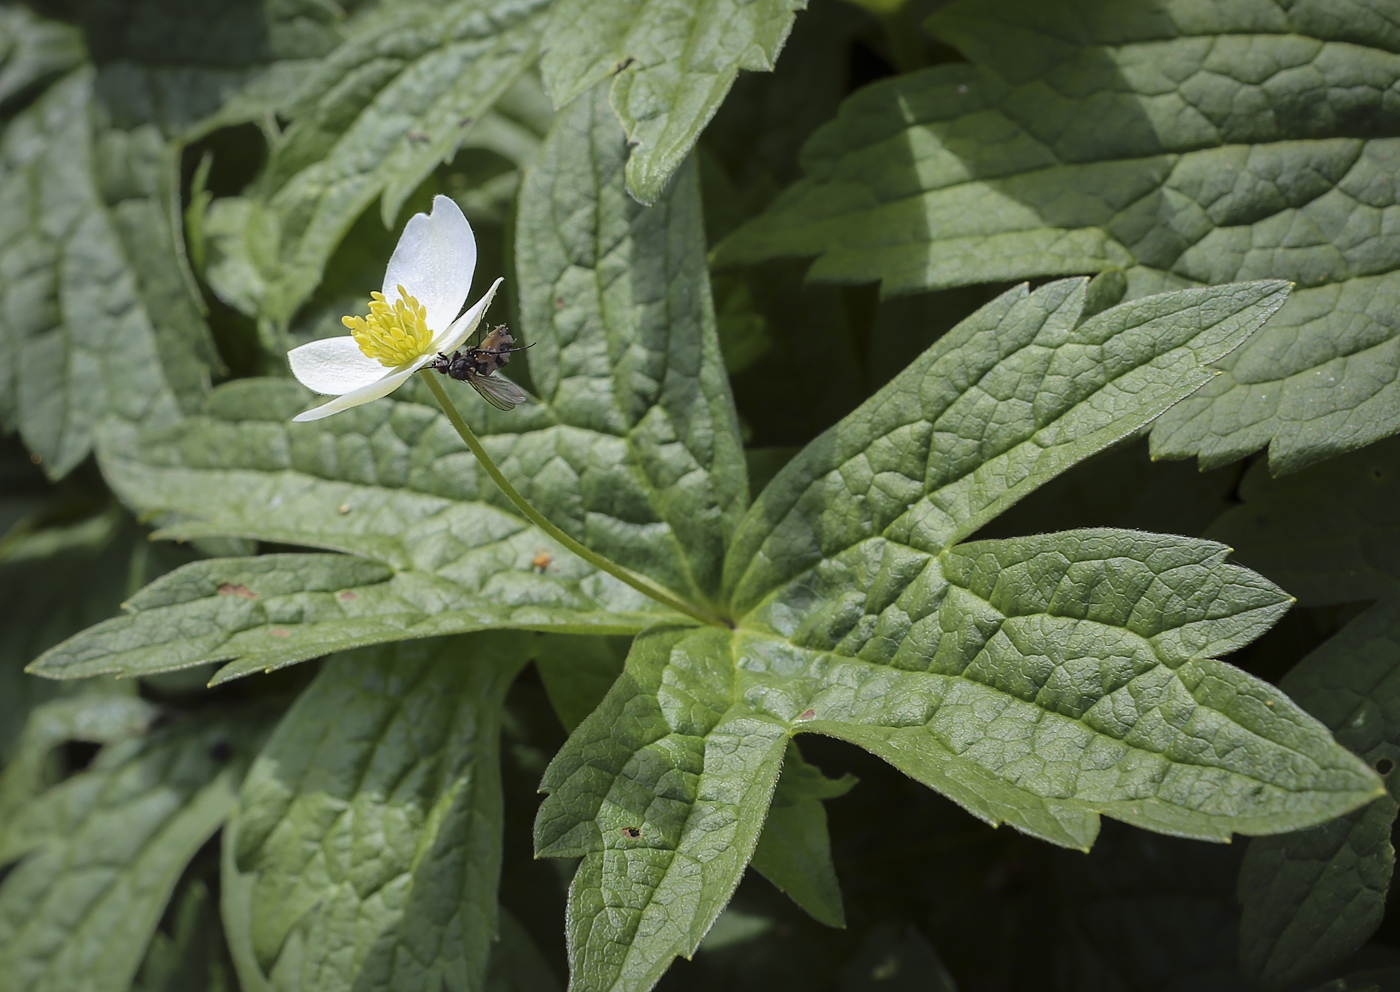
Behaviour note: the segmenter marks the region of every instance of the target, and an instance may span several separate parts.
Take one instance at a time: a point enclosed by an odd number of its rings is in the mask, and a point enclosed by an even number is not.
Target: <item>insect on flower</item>
[[[415,372],[460,347],[477,328],[501,281],[497,280],[471,308],[462,312],[477,260],[477,248],[471,226],[456,203],[441,195],[434,197],[431,214],[416,214],[408,221],[387,266],[382,291],[371,293],[367,316],[346,316],[342,321],[351,334],[313,341],[292,350],[288,356],[293,373],[304,386],[335,398],[292,419],[299,421],[316,420],[385,396],[408,380]],[[488,351],[477,347],[477,355],[494,369],[507,354],[497,340]],[[524,400],[524,393],[512,384],[496,392],[512,401],[506,409]],[[475,382],[476,388],[497,406],[502,406]]]
[[[506,411],[527,400],[526,394],[509,379],[494,377],[494,373],[508,363],[512,353],[525,350],[530,346],[514,347],[514,339],[505,325],[498,325],[475,345],[456,351],[450,356],[440,353],[437,358],[426,366],[454,379],[467,382],[489,403],[499,409]]]

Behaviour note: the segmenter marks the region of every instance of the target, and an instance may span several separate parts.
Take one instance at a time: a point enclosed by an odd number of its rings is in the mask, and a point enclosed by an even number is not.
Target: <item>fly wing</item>
[[[528,400],[527,394],[514,383],[507,379],[493,376],[483,376],[472,373],[467,380],[488,403],[503,411],[508,411]]]

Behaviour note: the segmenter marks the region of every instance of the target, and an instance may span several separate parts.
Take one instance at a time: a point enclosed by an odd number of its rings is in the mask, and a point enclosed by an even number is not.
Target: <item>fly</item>
[[[467,382],[491,405],[503,411],[509,411],[519,404],[526,402],[528,397],[514,382],[494,374],[507,364],[512,353],[524,350],[531,346],[515,347],[513,337],[505,325],[498,325],[475,345],[456,351],[450,357],[442,353],[426,366],[454,379]]]

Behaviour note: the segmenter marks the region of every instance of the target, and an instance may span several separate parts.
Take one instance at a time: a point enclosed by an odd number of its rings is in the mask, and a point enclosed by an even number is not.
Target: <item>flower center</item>
[[[342,322],[350,331],[363,353],[388,367],[396,367],[415,360],[428,351],[432,341],[432,333],[426,326],[426,308],[399,286],[399,298],[392,304],[388,303],[382,293],[372,291],[368,317],[348,316],[342,318]]]

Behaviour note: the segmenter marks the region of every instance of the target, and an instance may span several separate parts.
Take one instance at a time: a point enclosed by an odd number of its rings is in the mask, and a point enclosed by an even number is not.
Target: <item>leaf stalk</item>
[[[431,370],[423,369],[422,374],[449,421],[496,486],[527,519],[553,539],[575,554],[645,595],[670,608],[702,623],[729,628],[723,620],[659,588],[627,569],[589,549],[569,536],[531,506],[506,478],[461,416],[437,376]]]

